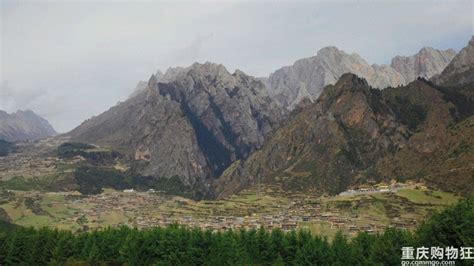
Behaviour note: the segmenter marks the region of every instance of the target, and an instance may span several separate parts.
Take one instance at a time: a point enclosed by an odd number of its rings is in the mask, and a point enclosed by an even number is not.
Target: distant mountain
[[[460,51],[454,58],[451,62],[441,73],[441,74],[434,77],[433,81],[441,85],[445,85],[452,86],[466,84],[474,82],[474,36],[472,36],[467,46]]]
[[[344,74],[335,85],[330,85],[325,88],[315,103],[306,105],[293,116],[266,141],[264,146],[245,160],[238,161],[231,165],[215,183],[215,197],[224,197],[249,186],[262,182],[282,184],[286,190],[305,191],[312,190],[318,193],[338,193],[355,184],[375,183],[392,179],[407,180],[421,180],[448,190],[470,192],[474,191],[471,163],[474,159],[474,143],[472,137],[474,133],[474,107],[468,98],[457,91],[437,86],[424,80],[416,80],[406,86],[381,90],[371,88],[367,82],[353,74]]]
[[[423,48],[417,54],[407,57],[398,56],[393,59],[391,65],[370,65],[357,54],[349,54],[335,47],[327,47],[318,51],[317,55],[312,57],[298,60],[291,66],[283,67],[271,74],[269,78],[263,80],[266,84],[271,96],[284,106],[291,110],[304,98],[315,100],[319,95],[324,86],[335,83],[343,73],[352,73],[365,78],[372,87],[379,88],[394,87],[406,84],[414,80],[418,77],[429,78],[435,74],[439,74],[450,61],[454,57],[455,53],[453,49],[442,51],[431,48]]]
[[[181,69],[166,79],[152,75],[145,89],[132,98],[85,122],[67,134],[74,141],[92,143],[126,152],[140,174],[156,178],[178,176],[183,183],[205,194],[209,192],[209,184],[217,177],[234,161],[243,159],[262,145],[265,139],[280,123],[286,116],[286,110],[278,105],[268,95],[262,82],[238,70],[232,75],[221,65],[208,63],[204,64],[197,64]]]
[[[8,141],[31,140],[39,139],[55,135],[57,134],[53,128],[48,121],[36,114],[32,111],[18,111],[14,113],[10,114],[0,110],[0,139]]]
[[[393,68],[403,76],[406,84],[420,77],[427,79],[432,77],[437,74],[441,73],[444,69],[451,61],[455,57],[456,53],[453,49],[444,50],[439,50],[429,47],[424,47],[416,54],[412,56],[395,56],[392,60],[390,66]]]

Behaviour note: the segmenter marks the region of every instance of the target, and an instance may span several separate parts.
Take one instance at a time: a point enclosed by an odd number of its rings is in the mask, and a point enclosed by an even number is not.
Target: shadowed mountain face
[[[297,61],[291,66],[282,67],[270,75],[269,79],[263,79],[266,84],[271,96],[284,106],[291,110],[304,98],[308,98],[314,100],[319,96],[324,86],[335,83],[343,73],[353,73],[367,80],[370,85],[375,88],[379,88],[394,87],[406,84],[414,80],[418,77],[429,78],[436,74],[439,74],[455,55],[455,51],[451,49],[442,51],[431,48],[423,48],[416,54],[412,56],[397,56],[393,58],[390,66],[386,65],[370,65],[357,54],[348,54],[341,50],[335,47],[327,47],[318,51],[317,55],[313,57],[301,59]]]
[[[51,136],[57,134],[53,128],[48,122],[48,121],[34,113],[33,111],[18,111],[14,113],[10,114],[0,110],[0,139],[8,141],[33,140],[39,139]]]
[[[474,127],[472,100],[455,90],[436,86],[424,80],[417,80],[403,87],[380,90],[371,88],[366,81],[352,74],[344,74],[334,86],[327,86],[316,102],[305,107],[274,133],[260,150],[254,153],[246,160],[236,162],[227,169],[215,184],[216,197],[225,197],[243,188],[254,185],[259,182],[281,183],[287,190],[313,190],[320,193],[338,193],[357,183],[377,182],[394,178],[401,179],[421,179],[438,186],[449,184],[452,190],[471,192],[474,188],[469,162],[474,159],[473,146]]]
[[[166,83],[160,82],[155,75],[151,77],[146,89],[102,114],[87,121],[69,133],[73,141],[92,143],[117,149],[128,154],[131,162],[137,165],[137,171],[141,174],[156,177],[167,177],[178,176],[184,184],[194,187],[208,194],[208,184],[234,161],[246,158],[249,154],[262,145],[265,138],[286,117],[286,111],[274,102],[266,93],[264,86],[261,82],[238,71],[231,75],[222,65],[207,63],[194,65],[180,71]]]

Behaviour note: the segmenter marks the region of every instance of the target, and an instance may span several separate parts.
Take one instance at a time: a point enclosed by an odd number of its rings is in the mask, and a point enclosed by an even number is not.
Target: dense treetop
[[[372,235],[362,232],[351,240],[339,232],[332,241],[303,231],[285,233],[279,230],[267,231],[263,229],[258,230],[214,232],[187,228],[175,225],[165,228],[156,228],[145,230],[132,229],[127,227],[105,229],[75,234],[71,232],[45,228],[39,229],[28,228],[4,229],[0,232],[0,265],[47,265],[93,263],[140,265],[353,265],[401,265],[401,247],[439,246],[470,247],[474,246],[474,199],[467,199],[435,215],[414,232],[386,229],[382,234]],[[472,265],[472,260],[458,260],[456,265]]]

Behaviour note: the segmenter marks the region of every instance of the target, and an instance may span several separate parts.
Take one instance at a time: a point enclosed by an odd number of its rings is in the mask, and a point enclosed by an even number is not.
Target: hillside
[[[474,36],[472,36],[467,46],[460,51],[454,58],[448,66],[437,76],[433,77],[433,81],[438,84],[443,85],[450,86],[462,84],[466,84],[474,82]]]
[[[216,183],[216,197],[225,197],[245,187],[252,186],[259,182],[281,183],[289,190],[313,190],[320,193],[336,194],[356,184],[375,183],[392,179],[402,179],[423,180],[437,186],[456,191],[472,192],[474,188],[473,184],[472,167],[469,162],[473,162],[472,139],[474,133],[472,116],[473,108],[472,100],[459,92],[459,88],[446,88],[437,86],[424,80],[417,80],[404,87],[386,89],[381,91],[370,87],[366,81],[352,74],[344,74],[334,86],[327,86],[316,102],[304,108],[271,136],[262,149],[254,153],[246,160],[237,162],[227,169]]]

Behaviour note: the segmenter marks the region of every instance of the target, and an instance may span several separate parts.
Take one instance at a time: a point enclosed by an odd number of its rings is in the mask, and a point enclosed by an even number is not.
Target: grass
[[[444,205],[442,206],[454,204],[460,198],[450,193],[439,191],[435,191],[416,189],[399,189],[396,194],[407,199],[412,202],[420,204],[435,205]]]
[[[112,212],[108,212],[100,215],[99,218],[101,222],[100,225],[103,226],[111,226],[119,224],[124,224],[127,222],[129,218],[122,212],[114,211]]]
[[[13,202],[10,202],[10,203],[2,205],[1,206],[7,213],[13,222],[14,222],[19,219],[23,216],[24,205],[17,207],[15,207]]]
[[[298,224],[298,229],[309,230],[312,234],[317,235],[328,238],[328,240],[331,240],[337,232],[339,230],[335,228],[331,228],[331,224],[324,222],[302,222]]]
[[[26,227],[41,227],[49,225],[54,224],[54,220],[51,217],[42,215],[36,215],[31,212],[32,211],[26,210],[28,211],[23,212],[23,216],[13,222],[17,223],[16,224]]]
[[[219,201],[196,201],[180,197],[163,196],[161,203],[155,204],[142,203],[135,205],[129,205],[126,211],[114,209],[99,211],[95,215],[87,214],[87,210],[101,207],[101,201],[92,202],[69,200],[63,194],[28,191],[15,191],[15,196],[11,201],[0,206],[9,214],[13,223],[24,226],[31,226],[38,227],[51,225],[63,229],[80,230],[84,224],[91,228],[114,226],[120,224],[134,224],[134,218],[141,213],[146,213],[145,218],[172,216],[176,218],[184,216],[192,216],[196,218],[204,218],[212,216],[233,216],[242,217],[256,215],[257,218],[269,214],[274,215],[289,208],[299,208],[299,203],[311,206],[320,206],[320,213],[332,213],[351,220],[351,224],[359,226],[373,224],[378,228],[382,228],[390,224],[393,218],[421,221],[434,211],[457,201],[459,197],[447,192],[435,191],[426,192],[420,189],[410,188],[402,189],[394,193],[382,193],[359,195],[324,197],[314,197],[310,194],[287,194],[277,188],[263,188],[258,195],[255,190],[248,190],[241,193]],[[321,221],[299,222],[299,228],[309,230],[313,233],[331,238],[338,229],[331,227],[329,223]],[[33,214],[24,204],[25,198],[34,198],[38,200],[39,206],[52,216]],[[135,199],[135,193],[125,193],[107,189],[99,197],[118,197],[119,201]],[[82,225],[76,221],[83,213],[88,220]],[[347,226],[342,230],[348,230]]]

